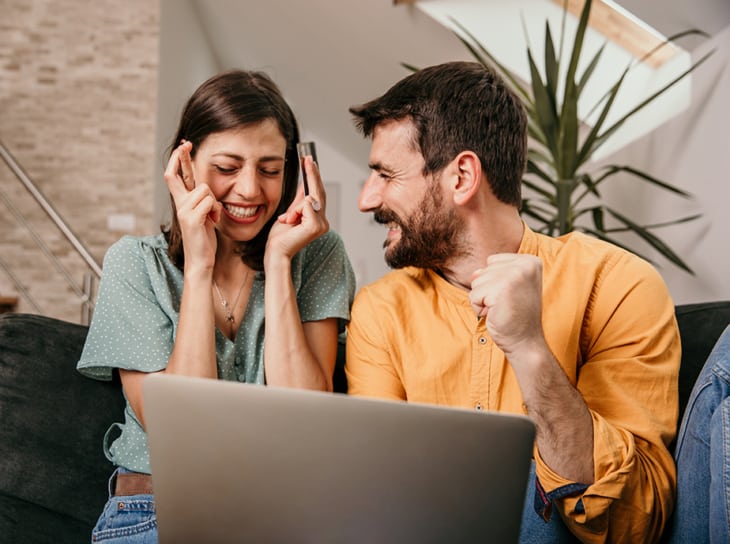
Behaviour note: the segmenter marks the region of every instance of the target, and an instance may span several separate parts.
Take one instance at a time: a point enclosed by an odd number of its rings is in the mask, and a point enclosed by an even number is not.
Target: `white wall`
[[[163,177],[168,155],[167,151],[175,134],[184,103],[196,88],[204,81],[219,71],[221,67],[212,50],[201,26],[193,3],[189,0],[160,0],[160,50],[158,98],[158,113],[156,139],[156,164],[154,186],[154,202],[155,212],[150,233],[159,232],[159,225],[169,219],[170,201],[169,194]]]
[[[450,33],[417,11],[388,10],[404,29],[400,39],[423,54],[419,57],[410,49],[401,51],[396,43],[387,42],[393,61],[373,57],[372,50],[357,54],[373,61],[361,65],[359,92],[347,91],[346,96],[313,101],[301,93],[307,89],[331,89],[333,84],[323,74],[314,87],[302,74],[302,66],[286,67],[291,54],[276,53],[280,36],[270,29],[248,37],[258,27],[267,25],[261,20],[252,28],[250,17],[219,19],[207,10],[220,4],[208,5],[195,0],[161,0],[160,109],[158,127],[159,180],[156,184],[156,210],[167,211],[169,198],[162,178],[164,151],[175,128],[182,103],[200,82],[220,69],[234,67],[265,70],[278,82],[299,118],[303,138],[315,140],[325,183],[337,184],[339,228],[356,272],[359,286],[379,278],[387,269],[383,261],[382,244],[386,232],[357,210],[357,194],[367,174],[367,141],[354,151],[352,141],[333,141],[331,125],[345,122],[347,105],[370,99],[384,91],[407,72],[395,69],[402,59],[421,65],[470,56]],[[725,212],[730,196],[728,188],[730,167],[730,140],[727,135],[730,115],[726,97],[730,96],[730,28],[693,52],[695,59],[714,45],[717,53],[693,75],[693,99],[690,108],[673,120],[602,162],[629,164],[696,194],[695,201],[685,201],[631,180],[614,180],[603,189],[608,201],[640,222],[662,221],[698,212],[704,213],[702,220],[657,231],[694,268],[696,276],[686,274],[647,249],[645,253],[656,261],[677,303],[730,298],[730,259],[725,238],[730,232],[730,214]],[[307,53],[313,42],[290,36],[302,50],[293,59],[317,59],[315,65],[335,62],[322,54],[337,55],[337,47],[346,48],[346,42]],[[387,84],[378,79],[377,91],[372,81],[378,66],[388,73]],[[357,55],[347,52],[347,63],[357,63]],[[223,50],[220,42],[232,43],[234,50]],[[234,25],[231,36],[225,33],[225,24]],[[205,29],[214,29],[215,34],[206,36]],[[357,29],[369,23],[360,19]],[[329,73],[330,78],[340,78],[339,73]],[[228,58],[219,60],[214,51]],[[152,229],[157,231],[158,218]],[[632,246],[641,246],[631,239]]]
[[[713,56],[693,73],[692,103],[688,110],[630,146],[608,158],[609,163],[631,165],[694,194],[696,199],[688,201],[630,180],[622,180],[605,193],[608,199],[624,210],[630,210],[631,216],[649,222],[659,222],[696,213],[704,214],[700,220],[655,231],[694,269],[694,276],[682,271],[652,252],[677,304],[730,298],[730,27],[728,27],[692,53],[696,60],[712,48],[716,49]]]
[[[168,147],[177,125],[183,104],[199,84],[220,70],[233,67],[223,65],[216,57],[196,8],[199,4],[190,0],[161,0],[159,107],[157,130],[157,179],[155,183],[155,216],[150,232],[158,232],[160,223],[169,219],[169,195],[163,177]],[[336,142],[329,142],[303,125],[300,118],[301,139],[315,141],[323,179],[326,184],[336,184],[332,199],[328,203],[331,215],[338,218],[337,225],[350,256],[359,286],[375,280],[388,270],[383,258],[382,243],[385,238],[385,229],[372,223],[371,216],[358,212],[356,204],[360,186],[368,174],[366,146],[363,142],[362,164],[355,164],[339,151]],[[237,50],[237,68],[264,70],[279,84],[297,115],[301,117],[297,104],[287,96],[287,88],[281,84],[282,75],[277,73],[277,68],[261,60],[254,50]]]
[[[340,189],[338,202],[328,201],[328,216],[334,212],[333,205],[338,207],[336,215],[340,218],[338,231],[342,236],[354,269],[358,287],[376,280],[388,270],[383,257],[383,242],[386,237],[386,231],[384,227],[376,224],[372,219],[372,214],[361,213],[357,208],[357,201],[360,189],[369,172],[367,165],[367,155],[363,155],[363,164],[354,164],[338,151],[335,146],[311,133],[303,132],[302,139],[311,139],[317,141],[317,154],[325,184],[337,183]]]

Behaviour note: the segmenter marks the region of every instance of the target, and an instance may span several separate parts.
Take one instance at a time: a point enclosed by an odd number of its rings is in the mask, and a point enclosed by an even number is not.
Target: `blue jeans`
[[[537,513],[534,507],[535,497],[535,461],[531,465],[525,502],[523,509],[519,540],[519,544],[566,544],[580,541],[568,530],[558,512],[554,508],[548,523]]]
[[[697,543],[730,543],[730,328],[728,326],[719,338],[694,385],[679,431],[675,453],[678,474],[677,485],[677,503],[667,533],[665,541],[672,544]]]
[[[92,543],[103,542],[107,544],[158,544],[157,521],[153,496],[149,494],[126,496],[112,496],[112,481],[118,472],[123,473],[128,471],[122,468],[117,468],[110,479],[109,484],[109,499],[92,532]]]

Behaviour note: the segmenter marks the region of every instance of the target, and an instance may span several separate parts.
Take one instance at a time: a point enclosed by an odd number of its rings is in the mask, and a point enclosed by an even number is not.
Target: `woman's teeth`
[[[236,217],[242,218],[246,218],[254,216],[259,206],[237,206],[230,204],[224,203],[223,205],[226,210],[232,215]]]

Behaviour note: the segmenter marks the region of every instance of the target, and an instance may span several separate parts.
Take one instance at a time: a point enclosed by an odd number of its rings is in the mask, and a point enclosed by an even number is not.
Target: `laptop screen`
[[[196,542],[369,543],[517,542],[534,438],[534,424],[524,416],[361,398],[344,395],[157,374],[145,379],[143,388],[160,543]]]

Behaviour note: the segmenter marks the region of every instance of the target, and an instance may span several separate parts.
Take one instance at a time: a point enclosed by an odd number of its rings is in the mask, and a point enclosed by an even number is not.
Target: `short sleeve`
[[[106,380],[111,379],[113,368],[152,372],[161,370],[166,367],[174,342],[174,324],[176,320],[171,317],[170,290],[175,290],[175,281],[165,278],[164,265],[155,258],[155,251],[141,239],[125,237],[110,247],[105,256],[97,301],[88,336],[77,368],[83,374],[92,378]],[[160,291],[167,294],[160,300]],[[181,272],[179,280],[181,286],[182,278]]]
[[[387,309],[379,308],[376,303],[377,297],[367,286],[359,291],[352,310],[353,318],[347,329],[346,358],[345,368],[348,385],[348,393],[357,396],[367,396],[397,400],[406,400],[407,396],[402,382],[393,366],[392,349],[387,348],[393,344],[384,336],[383,323],[390,323]]]
[[[297,293],[297,300],[302,322],[321,320],[334,317],[339,319],[339,332],[343,332],[346,324],[349,322],[350,312],[355,290],[355,279],[353,270],[341,238],[336,232],[330,231],[312,242],[302,250],[298,267],[299,279]]]

